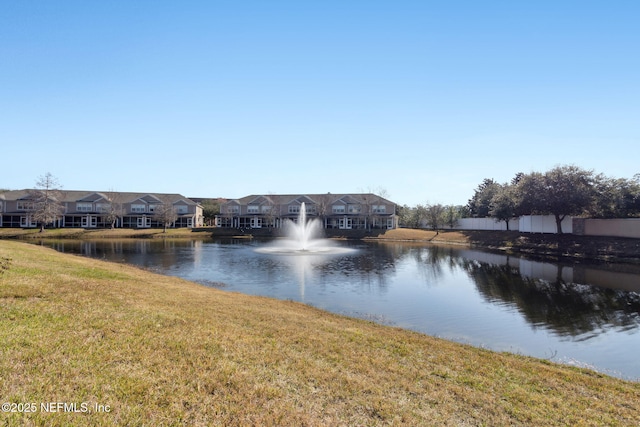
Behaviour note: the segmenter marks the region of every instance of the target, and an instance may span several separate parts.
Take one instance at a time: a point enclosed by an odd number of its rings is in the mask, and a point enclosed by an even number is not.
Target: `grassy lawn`
[[[301,304],[227,292],[131,267],[63,254],[23,242],[0,240],[0,403],[35,403],[38,409],[33,413],[0,412],[0,425],[16,426],[31,425],[65,426],[122,425],[134,426],[223,425],[369,426],[374,425],[500,425],[625,426],[640,425],[640,383],[628,382],[585,370],[521,356],[470,347],[411,332],[327,313]],[[45,412],[40,403],[75,403],[78,412],[64,412],[64,406],[53,406],[58,412]]]

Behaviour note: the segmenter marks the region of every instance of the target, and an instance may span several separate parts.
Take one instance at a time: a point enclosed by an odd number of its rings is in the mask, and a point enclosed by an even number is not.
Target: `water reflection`
[[[378,293],[384,293],[397,273],[397,266],[409,259],[413,261],[417,273],[427,286],[442,286],[442,278],[459,270],[465,271],[486,303],[511,306],[518,310],[534,328],[548,328],[561,336],[588,339],[601,330],[612,328],[628,331],[640,327],[640,267],[623,265],[621,272],[608,265],[586,266],[582,264],[567,265],[543,262],[481,251],[442,246],[423,246],[400,243],[386,243],[372,244],[353,256],[319,254],[282,256],[265,254],[247,258],[245,253],[234,254],[234,246],[239,252],[247,247],[247,240],[231,239],[223,242],[227,249],[225,258],[226,270],[238,272],[242,270],[253,269],[265,275],[266,281],[282,280],[284,275],[294,278],[299,288],[300,297],[304,301],[306,283],[322,281],[348,281],[354,277],[367,287],[374,287]],[[46,245],[62,252],[69,252],[114,261],[125,262],[164,272],[180,268],[181,264],[189,264],[192,269],[205,268],[206,259],[203,249],[208,242],[184,240],[115,239],[98,241],[45,241]]]
[[[517,309],[534,328],[548,328],[560,336],[588,339],[607,329],[615,328],[625,332],[640,328],[640,269],[636,266],[621,266],[601,265],[587,266],[580,264],[571,265],[536,261],[500,254],[442,246],[416,247],[395,244],[382,246],[397,259],[409,255],[415,260],[419,273],[428,285],[437,284],[446,273],[462,268],[468,274],[479,292],[488,303],[511,306]],[[616,271],[617,267],[627,271]]]
[[[295,281],[298,285],[299,297],[301,302],[306,302],[305,293],[306,283],[313,280],[316,276],[316,269],[321,270],[324,265],[335,256],[324,254],[292,254],[284,256],[280,254],[273,254],[267,253],[263,256],[269,260],[264,266],[270,280],[277,280],[277,273],[280,269],[279,266],[284,266],[284,270],[290,272]]]
[[[466,259],[463,265],[478,289],[487,301],[512,305],[535,327],[549,328],[562,337],[574,337],[581,340],[592,338],[599,332],[611,328],[618,328],[626,331],[637,328],[640,324],[640,299],[637,293],[616,289],[579,284],[568,278],[572,276],[572,267],[539,263],[531,265],[543,274],[539,275],[523,274],[521,270],[506,263],[502,264],[488,264]],[[549,278],[551,270],[555,270],[555,277]]]
[[[339,255],[323,254],[282,256],[254,251],[263,243],[239,239],[222,241],[146,240],[127,240],[94,241],[51,241],[44,243],[60,251],[138,265],[165,274],[175,275],[207,285],[220,286],[230,290],[304,302],[330,311],[373,320],[498,350],[506,350],[541,357],[558,354],[562,361],[578,360],[619,376],[640,378],[640,370],[634,357],[640,350],[640,266],[624,265],[552,263],[457,247],[393,243],[342,242],[355,250]]]

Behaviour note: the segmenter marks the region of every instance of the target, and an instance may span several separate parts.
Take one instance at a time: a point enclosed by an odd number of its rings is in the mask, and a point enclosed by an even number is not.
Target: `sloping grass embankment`
[[[175,228],[175,229],[170,228],[165,231],[161,228],[153,228],[137,229],[125,228],[105,229],[97,228],[93,229],[75,228],[66,228],[46,229],[41,233],[39,229],[31,228],[0,228],[0,239],[15,239],[28,240],[51,239],[94,239],[117,238],[205,238],[210,237],[210,233],[199,231],[204,229]]]
[[[638,425],[640,421],[640,383],[627,382],[590,371],[525,357],[466,346],[407,331],[331,314],[297,303],[243,295],[210,288],[128,266],[57,253],[43,247],[7,240],[0,242],[0,403],[9,403],[9,412],[0,412],[0,424],[9,426],[176,425],[295,425],[299,426],[354,425]]]

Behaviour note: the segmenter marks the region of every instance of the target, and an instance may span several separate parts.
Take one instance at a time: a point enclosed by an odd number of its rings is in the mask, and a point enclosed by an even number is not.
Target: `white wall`
[[[519,218],[518,230],[521,232],[538,233],[557,233],[557,228],[555,218],[553,215],[527,215]],[[572,217],[566,216],[562,222],[562,229],[563,233],[573,233]]]
[[[506,230],[506,223],[503,221],[497,221],[492,218],[463,218],[458,220],[458,222],[454,229],[461,230]],[[514,219],[509,222],[509,230],[514,231],[518,231],[518,220]]]
[[[509,231],[517,231],[531,233],[558,233],[554,215],[528,215],[509,221]],[[458,220],[457,225],[453,228],[456,230],[488,230],[507,231],[505,221],[497,221],[492,218],[463,218]],[[573,222],[572,217],[567,216],[562,222],[562,232],[569,234],[573,233]],[[448,229],[447,225],[442,227],[444,230]],[[427,228],[424,223],[421,228]]]
[[[580,228],[576,228],[576,232],[580,234],[595,236],[606,236],[619,237],[640,238],[640,218],[629,218],[625,219],[575,219],[584,222],[584,231],[580,232]],[[528,215],[510,221],[509,226],[509,230],[527,233],[546,233],[557,234],[557,228],[554,215]],[[506,226],[504,221],[497,222],[492,218],[463,218],[458,220],[458,225],[453,229],[460,230],[506,230]],[[567,216],[562,222],[562,232],[568,234],[572,234],[574,230],[572,217]]]

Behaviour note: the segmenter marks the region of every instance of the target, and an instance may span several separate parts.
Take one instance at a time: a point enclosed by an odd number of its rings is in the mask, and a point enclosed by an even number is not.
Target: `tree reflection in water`
[[[598,335],[598,331],[613,328],[629,330],[640,328],[640,295],[636,292],[629,292],[624,290],[595,286],[584,283],[567,282],[563,278],[563,268],[575,268],[555,265],[557,272],[555,280],[522,276],[518,267],[512,267],[509,263],[499,265],[486,263],[465,259],[462,265],[474,282],[482,296],[488,301],[513,305],[534,327],[542,327],[550,329],[560,336],[577,337],[582,340]]]

